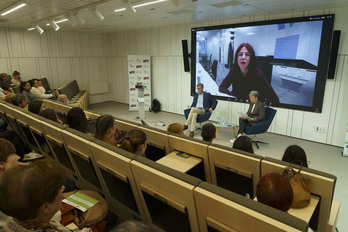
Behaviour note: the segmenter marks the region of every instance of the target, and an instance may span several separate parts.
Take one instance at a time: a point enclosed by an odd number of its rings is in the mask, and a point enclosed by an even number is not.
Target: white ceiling
[[[128,11],[114,12],[114,10],[125,6],[122,0],[27,0],[27,6],[5,16],[0,16],[0,27],[23,28],[27,29],[31,27],[35,24],[39,24],[44,30],[54,30],[44,24],[53,19],[58,20],[64,18],[72,11],[78,11],[80,16],[87,22],[83,25],[72,27],[69,22],[64,22],[59,24],[62,31],[74,31],[102,33],[124,30],[157,27],[173,24],[188,23],[195,23],[208,20],[224,19],[243,16],[294,11],[313,10],[318,9],[348,6],[348,0],[231,0],[175,0],[181,2],[178,6],[174,6],[173,2],[169,0],[155,4],[142,7],[136,8],[137,12],[133,13]],[[105,18],[101,23],[88,10],[88,5],[96,5]],[[0,0],[0,11],[12,4],[19,0]],[[134,5],[149,2],[154,0],[129,0]]]

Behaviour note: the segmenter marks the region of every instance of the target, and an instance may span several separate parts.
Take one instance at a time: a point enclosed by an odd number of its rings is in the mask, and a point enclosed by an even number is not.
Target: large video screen
[[[204,91],[209,92],[218,99],[239,102],[249,102],[249,92],[255,90],[259,92],[259,100],[266,105],[321,113],[323,100],[328,67],[333,30],[334,15],[323,15],[306,17],[246,23],[208,27],[192,28],[191,34],[192,38],[191,57],[191,95],[195,95],[197,83],[204,83]]]

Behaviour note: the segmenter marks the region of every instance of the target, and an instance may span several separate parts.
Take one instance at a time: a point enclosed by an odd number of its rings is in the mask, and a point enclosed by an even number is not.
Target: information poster
[[[128,67],[129,89],[129,111],[136,111],[139,109],[138,98],[138,90],[135,85],[144,85],[144,107],[147,112],[151,104],[151,61],[150,56],[142,55],[128,55]]]

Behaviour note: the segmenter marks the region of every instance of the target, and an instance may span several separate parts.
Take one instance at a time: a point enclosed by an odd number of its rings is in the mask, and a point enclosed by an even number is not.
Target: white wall
[[[57,88],[75,79],[78,83],[80,89],[88,89],[88,80],[109,80],[110,84],[115,81],[111,77],[115,61],[111,56],[111,35],[81,33],[45,31],[41,36],[35,31],[29,31],[17,29],[10,29],[0,28],[0,72],[12,74],[13,70],[18,70],[21,74],[22,80],[27,80],[35,78],[47,77],[51,88]],[[109,94],[91,95],[90,99],[92,103],[112,100],[113,85],[109,85]]]
[[[128,92],[127,55],[150,55],[152,59],[152,83],[153,97],[158,98],[162,105],[162,110],[175,113],[182,114],[187,105],[191,104],[192,100],[190,96],[190,74],[183,71],[181,40],[188,39],[190,44],[190,29],[194,27],[243,22],[314,15],[332,13],[336,13],[335,28],[342,30],[338,62],[336,75],[334,80],[327,80],[324,99],[323,112],[319,114],[278,108],[276,117],[269,131],[275,133],[339,146],[343,146],[344,142],[346,125],[348,120],[348,104],[343,97],[348,96],[348,40],[344,37],[348,30],[344,23],[348,20],[347,8],[300,12],[269,15],[263,15],[203,22],[196,24],[169,25],[164,28],[149,29],[121,32],[110,34],[100,34],[46,31],[42,36],[33,31],[0,28],[0,72],[12,73],[15,69],[20,71],[24,80],[39,77],[47,77],[52,88],[57,88],[76,78],[80,89],[88,89],[88,80],[107,80],[109,84],[109,92],[105,94],[90,95],[91,104],[111,100],[125,103],[129,102]],[[247,104],[220,101],[212,117],[216,121],[220,114],[224,116],[237,124],[238,118],[236,112],[246,111]],[[320,125],[326,128],[325,134],[312,131],[313,125]]]
[[[340,9],[328,9],[316,11],[271,15],[263,15],[244,18],[227,19],[216,21],[208,21],[197,24],[173,25],[164,28],[148,29],[133,31],[120,32],[112,34],[112,55],[117,61],[121,61],[123,65],[117,64],[119,67],[114,74],[117,83],[117,93],[114,93],[113,99],[120,102],[128,103],[127,78],[126,55],[148,55],[152,56],[152,81],[153,97],[159,99],[162,105],[162,109],[165,111],[182,114],[187,105],[191,104],[192,100],[190,96],[190,74],[183,72],[183,66],[181,46],[181,39],[188,39],[190,43],[190,29],[193,27],[264,20],[281,18],[296,17],[332,13],[336,13],[335,28],[342,31],[336,76],[334,80],[327,80],[325,92],[323,110],[321,114],[278,108],[276,116],[269,131],[275,133],[334,145],[343,146],[344,142],[346,125],[348,121],[348,103],[344,101],[344,96],[348,96],[348,82],[347,78],[348,64],[348,58],[345,59],[348,53],[348,43],[345,44],[346,41],[345,34],[348,30],[343,24],[348,18],[346,15],[348,8],[342,8]],[[219,115],[226,115],[232,122],[237,123],[238,119],[237,112],[242,111],[246,111],[248,105],[234,102],[219,101],[217,108],[212,117],[213,120],[218,120]],[[313,125],[318,125],[325,128],[325,133],[313,132]]]

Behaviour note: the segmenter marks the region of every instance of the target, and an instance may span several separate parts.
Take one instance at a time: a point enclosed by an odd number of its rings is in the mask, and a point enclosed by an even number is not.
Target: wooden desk
[[[198,158],[194,156],[184,157],[180,155],[177,155],[178,152],[177,151],[173,151],[173,152],[158,160],[156,162],[176,170],[185,173],[187,172],[197,165],[202,162],[202,159]]]
[[[309,223],[310,220],[317,206],[319,201],[319,197],[313,195],[312,194],[310,203],[307,207],[299,209],[290,208],[288,211],[288,213],[294,216],[299,218],[308,223]]]
[[[319,201],[319,197],[312,195],[311,194],[311,199],[310,203],[307,207],[299,209],[291,208],[287,211],[290,214],[308,223],[309,223],[310,220],[317,206]],[[253,199],[257,201],[257,197],[256,197]]]

